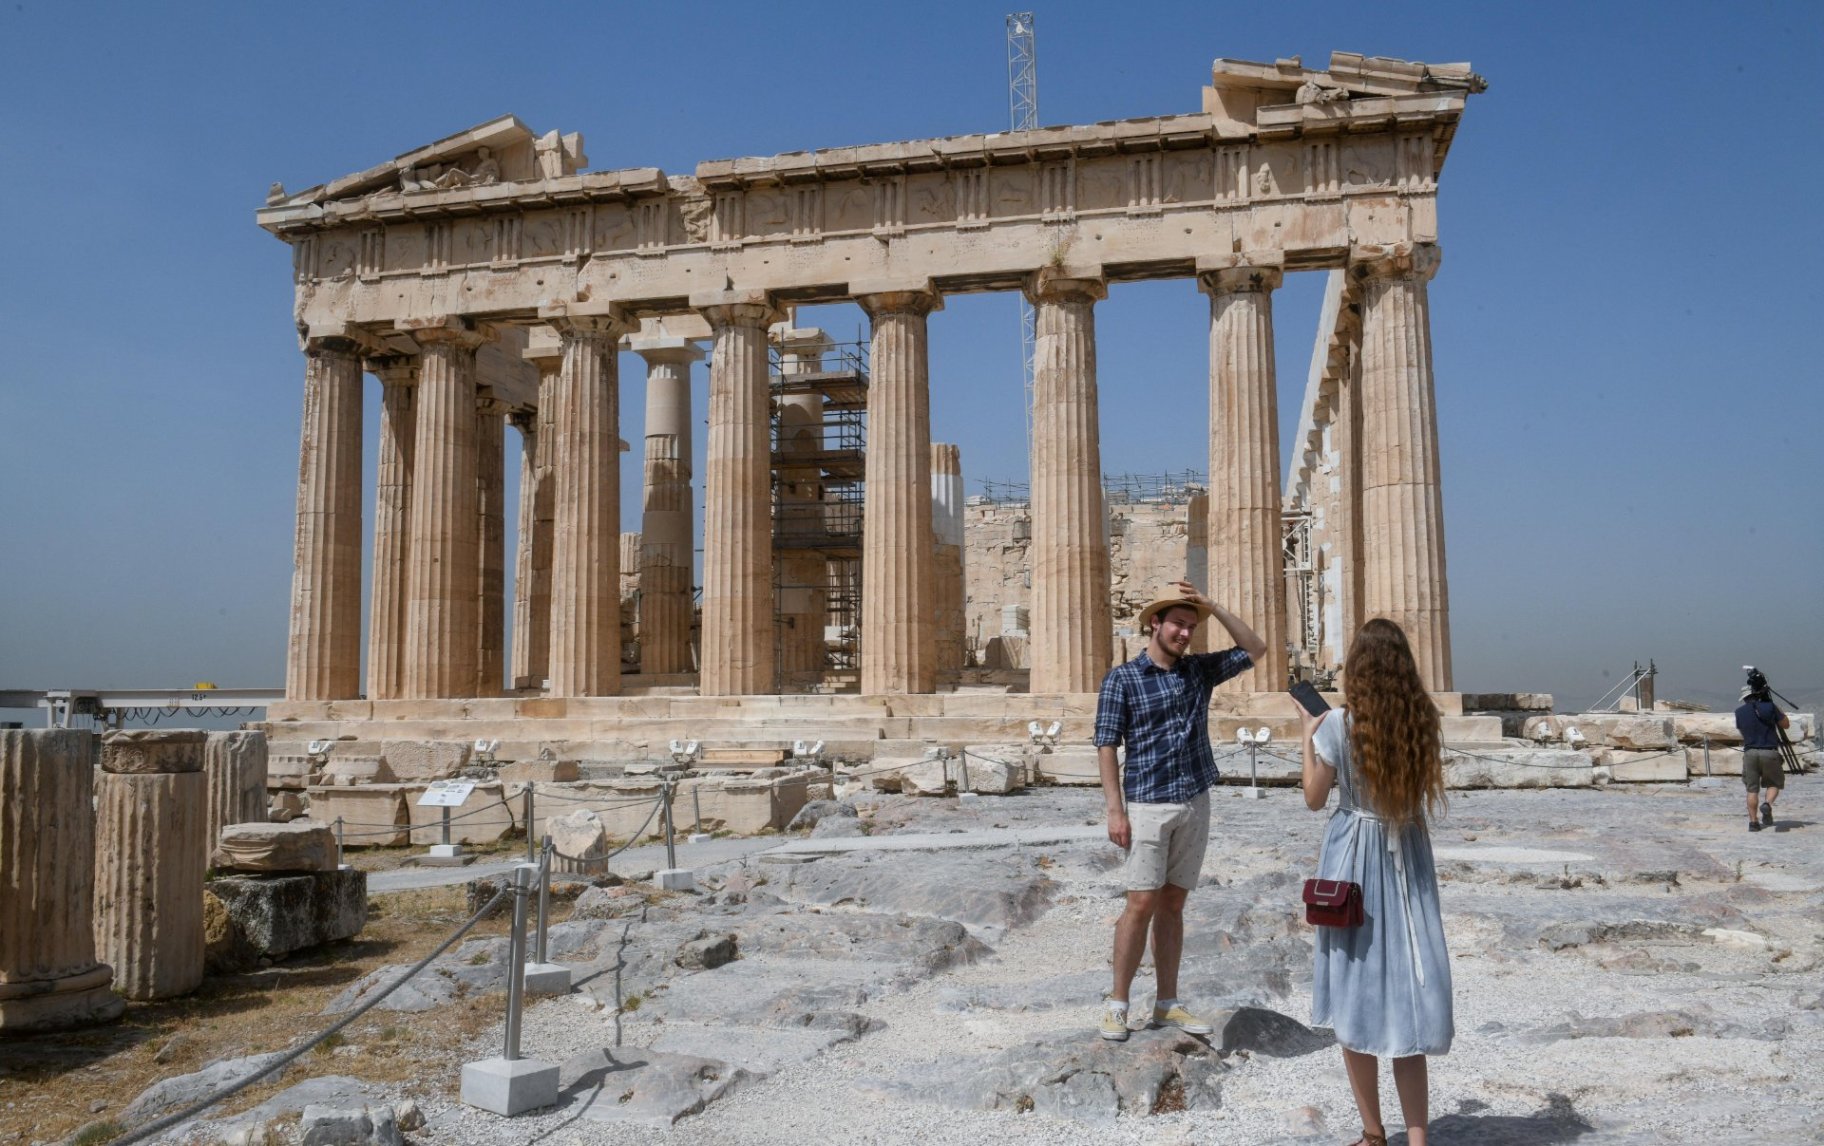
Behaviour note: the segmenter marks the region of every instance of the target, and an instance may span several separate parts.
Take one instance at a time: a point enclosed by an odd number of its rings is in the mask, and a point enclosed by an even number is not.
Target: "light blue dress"
[[[1354,881],[1362,886],[1365,922],[1356,928],[1315,928],[1312,1025],[1332,1027],[1341,1046],[1369,1055],[1393,1057],[1447,1053],[1454,1035],[1451,971],[1441,922],[1438,886],[1430,839],[1423,823],[1411,824],[1392,838],[1354,775],[1343,711],[1331,710],[1313,737],[1318,755],[1336,769],[1338,806],[1327,822],[1317,878]]]

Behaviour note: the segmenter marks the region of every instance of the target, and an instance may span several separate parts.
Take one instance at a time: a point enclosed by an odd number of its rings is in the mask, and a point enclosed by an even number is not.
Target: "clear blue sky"
[[[1004,8],[985,4],[549,4],[75,5],[0,2],[4,255],[0,263],[0,687],[278,685],[283,675],[302,366],[290,320],[289,252],[253,223],[269,182],[301,189],[503,113],[585,136],[593,169],[648,165],[689,173],[697,160],[1006,128]],[[1810,83],[1824,49],[1824,4],[1044,4],[1038,5],[1040,118],[1057,124],[1196,111],[1213,57],[1326,59],[1333,48],[1435,62],[1470,60],[1491,84],[1467,111],[1441,183],[1444,262],[1431,296],[1458,686],[1466,690],[1546,689],[1571,705],[1593,701],[1637,658],[1661,665],[1660,695],[1732,702],[1741,663],[1755,661],[1794,699],[1824,703],[1824,543],[1820,539],[1819,430],[1824,105]],[[1190,282],[1120,285],[1098,309],[1104,469],[1113,474],[1206,466],[1207,303]],[[931,322],[934,436],[959,443],[970,478],[1024,479],[1016,301],[986,294],[957,298]],[[1299,275],[1277,297],[1281,407],[1289,434],[1300,403],[1322,279]],[[637,358],[623,362],[623,436],[639,441],[642,394]],[[809,316],[846,338],[862,320],[852,307]],[[634,523],[637,450],[624,474]]]

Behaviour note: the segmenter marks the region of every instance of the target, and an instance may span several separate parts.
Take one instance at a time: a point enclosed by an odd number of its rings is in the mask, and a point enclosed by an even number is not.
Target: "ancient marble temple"
[[[933,693],[957,652],[940,619],[960,614],[947,561],[954,510],[932,504],[955,455],[933,447],[928,347],[949,294],[1022,291],[1038,315],[1031,449],[1030,692],[1044,695],[1092,693],[1110,663],[1110,598],[1099,441],[1103,419],[1139,416],[1098,390],[1097,305],[1128,281],[1178,278],[1209,297],[1209,364],[1208,593],[1254,623],[1272,650],[1249,687],[1280,688],[1291,626],[1309,621],[1309,602],[1288,602],[1281,520],[1288,501],[1320,518],[1332,639],[1371,614],[1403,623],[1433,689],[1451,688],[1448,601],[1427,286],[1439,267],[1438,178],[1467,100],[1484,82],[1464,64],[1429,65],[1336,52],[1327,68],[1217,60],[1199,111],[1143,119],[700,162],[689,175],[636,166],[590,171],[579,135],[537,134],[508,115],[307,191],[272,188],[258,223],[291,247],[305,394],[286,693],[295,710],[334,717],[338,705],[515,696],[528,704],[617,695],[623,683],[619,580],[624,560],[640,563],[642,672],[717,697],[781,692],[781,648],[769,362],[791,305],[854,300],[871,323],[858,680],[863,695]],[[1281,478],[1273,295],[1289,273],[1329,272],[1333,284],[1293,480]],[[619,351],[637,351],[647,368],[642,523],[622,521]],[[381,389],[376,488],[363,490],[363,398],[370,376]],[[503,536],[506,424],[521,444],[518,538]],[[691,365],[707,357],[707,450],[692,458]],[[363,529],[372,529],[370,622],[362,632]],[[513,600],[504,593],[508,548],[514,549]],[[691,530],[701,520],[703,553],[695,565]],[[643,535],[624,555],[622,530]]]

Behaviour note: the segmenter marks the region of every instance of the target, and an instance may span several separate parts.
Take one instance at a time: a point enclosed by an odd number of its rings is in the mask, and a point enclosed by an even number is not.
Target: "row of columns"
[[[500,626],[498,474],[476,469],[483,453],[498,467],[500,414],[474,384],[475,331],[450,323],[422,326],[415,393],[407,366],[386,360],[372,364],[384,384],[369,697],[451,697],[486,694],[500,678]],[[617,345],[629,328],[613,318],[554,315],[562,356],[541,384],[537,421],[526,420],[513,675],[522,688],[548,677],[552,696],[604,696],[619,692],[619,473]],[[1421,245],[1357,264],[1362,286],[1360,519],[1364,616],[1388,616],[1405,626],[1429,686],[1450,688],[1449,637],[1426,282],[1438,267],[1435,248]],[[1094,305],[1107,295],[1103,279],[1047,268],[1026,284],[1038,321],[1033,396],[1031,690],[1036,693],[1092,693],[1111,660],[1108,547],[1103,531]],[[873,323],[863,542],[862,692],[933,692],[938,662],[927,321],[942,299],[930,288],[857,291]],[[764,695],[779,689],[774,613],[768,327],[782,317],[763,292],[728,292],[698,308],[713,332],[706,450],[701,694]],[[1198,276],[1210,299],[1209,595],[1254,625],[1270,651],[1243,687],[1276,689],[1285,678],[1287,617],[1280,530],[1280,465],[1271,301],[1281,270],[1237,263]],[[323,339],[308,348],[288,693],[294,699],[335,699],[357,695],[361,361],[353,345]],[[642,563],[642,654],[647,672],[683,672],[689,664],[691,497],[689,343],[662,339],[639,347],[649,366]],[[550,536],[548,591],[542,576],[541,533]]]

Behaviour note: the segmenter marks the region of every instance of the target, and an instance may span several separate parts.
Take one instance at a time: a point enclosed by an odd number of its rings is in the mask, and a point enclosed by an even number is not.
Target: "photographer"
[[[1784,786],[1781,731],[1789,727],[1789,718],[1773,703],[1766,677],[1757,670],[1751,670],[1741,694],[1742,703],[1735,711],[1735,723],[1743,738],[1743,771],[1750,831],[1759,831],[1773,825],[1773,805]]]

